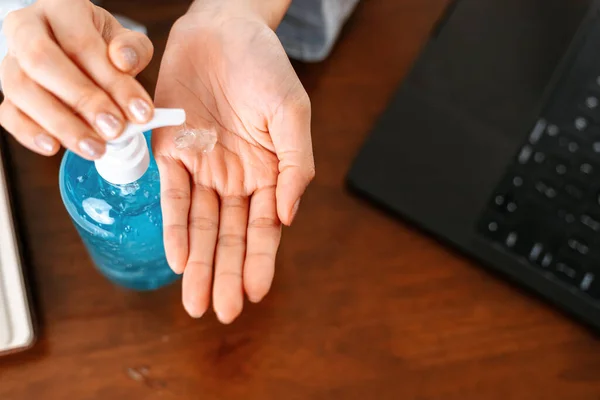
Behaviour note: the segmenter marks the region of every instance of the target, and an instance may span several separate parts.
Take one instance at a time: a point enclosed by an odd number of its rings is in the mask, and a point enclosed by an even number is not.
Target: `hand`
[[[86,0],[39,0],[33,5],[10,13],[4,21],[3,29],[10,51],[0,67],[0,77],[5,98],[0,107],[0,122],[21,144],[38,153],[45,155],[55,155],[61,144],[88,160],[99,158],[105,151],[105,141],[117,137],[123,130],[127,119],[134,122],[145,123],[153,116],[152,99],[133,77],[146,67],[152,57],[153,48],[149,39],[142,34],[124,29],[110,13]]]
[[[190,316],[201,317],[209,307],[212,286],[213,307],[220,321],[228,323],[234,320],[242,310],[244,291],[252,302],[259,302],[269,291],[274,274],[275,260],[281,236],[281,223],[289,225],[294,218],[303,192],[315,175],[310,130],[310,102],[274,32],[259,18],[250,13],[234,17],[221,10],[208,7],[193,10],[178,21],[173,27],[162,63],[156,91],[156,105],[162,107],[183,107],[187,111],[187,128],[213,130],[219,139],[213,151],[205,153],[194,149],[182,150],[176,148],[177,129],[166,129],[155,132],[153,146],[161,176],[163,217],[166,253],[170,266],[178,273],[183,273],[183,303]]]

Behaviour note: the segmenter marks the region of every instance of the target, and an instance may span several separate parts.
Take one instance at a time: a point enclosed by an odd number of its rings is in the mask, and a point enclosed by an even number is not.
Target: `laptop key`
[[[547,199],[551,200],[557,197],[558,195],[558,189],[551,183],[547,181],[543,180],[539,180],[535,185],[535,190],[540,194]]]
[[[536,242],[532,247],[528,255],[528,259],[532,262],[536,262],[539,260],[543,253],[544,247],[542,243]]]
[[[552,267],[552,271],[555,276],[562,281],[571,285],[579,286],[585,275],[583,270],[578,262],[573,260],[557,259]]]
[[[600,104],[600,101],[596,95],[592,94],[588,95],[590,96],[587,96],[584,103],[586,108],[590,110],[593,110],[597,109]]]
[[[578,255],[585,256],[589,253],[590,249],[590,248],[586,241],[580,238],[576,237],[571,237],[573,238],[568,239],[567,244],[571,251],[572,251],[578,254]]]
[[[589,123],[588,119],[582,116],[579,116],[574,119],[574,126],[578,131],[583,132],[588,128],[589,124]]]
[[[568,183],[564,186],[564,190],[567,195],[573,198],[573,200],[578,201],[582,200],[585,195],[585,189],[576,183],[572,182],[573,183]]]
[[[581,147],[581,145],[578,140],[575,139],[571,137],[564,136],[559,139],[559,145],[561,149],[565,152],[572,153],[577,153]]]
[[[583,225],[596,232],[600,232],[600,218],[594,216],[594,215],[587,213],[589,214],[584,214],[580,217],[580,221],[581,221]]]
[[[505,245],[510,248],[514,248],[519,238],[519,234],[513,231],[508,234],[505,240]]]
[[[544,268],[548,268],[551,264],[554,258],[555,257],[551,254],[553,253],[546,253],[541,259],[540,263],[538,264]]]
[[[582,162],[579,168],[581,174],[582,173],[584,176],[588,177],[594,174],[596,169],[592,164],[588,162],[584,162],[583,164]]]
[[[503,243],[509,230],[510,229],[506,226],[506,222],[501,218],[493,216],[489,216],[489,217],[481,221],[479,228],[486,237],[492,241],[499,243]]]
[[[518,156],[518,162],[521,164],[526,164],[530,159],[532,154],[532,150],[531,146],[527,145],[528,146],[524,146]]]
[[[600,302],[600,275],[593,273],[588,272],[583,278],[579,289],[586,293],[596,300]]]
[[[557,125],[553,124],[549,124],[547,127],[546,132],[547,135],[551,137],[555,137],[559,135],[560,131],[559,127]]]
[[[538,142],[542,136],[547,126],[547,122],[543,119],[540,119],[536,124],[530,135],[530,136],[529,140],[531,144],[534,144]]]

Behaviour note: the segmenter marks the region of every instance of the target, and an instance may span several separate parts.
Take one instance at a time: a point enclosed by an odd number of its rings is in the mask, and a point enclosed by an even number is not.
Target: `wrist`
[[[258,18],[273,30],[275,30],[285,15],[290,5],[292,0],[195,0],[188,11],[190,13],[203,12],[207,12],[215,17],[221,16],[232,17],[251,17]]]

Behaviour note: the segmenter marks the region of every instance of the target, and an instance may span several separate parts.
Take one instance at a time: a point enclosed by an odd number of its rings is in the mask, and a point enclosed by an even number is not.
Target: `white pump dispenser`
[[[100,176],[107,181],[113,184],[126,184],[131,183],[141,178],[148,169],[150,160],[149,155],[149,150],[143,132],[162,127],[182,125],[186,119],[186,115],[184,109],[155,109],[153,119],[145,124],[128,124],[125,130],[118,138],[107,143],[105,154],[99,159],[95,161],[95,166]]]

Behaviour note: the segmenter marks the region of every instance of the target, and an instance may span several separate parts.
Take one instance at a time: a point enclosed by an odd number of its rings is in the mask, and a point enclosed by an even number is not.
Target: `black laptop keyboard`
[[[541,116],[525,143],[515,155],[514,161],[490,198],[489,205],[478,226],[478,231],[495,244],[538,271],[542,275],[560,285],[566,285],[591,301],[600,304],[600,24],[592,29],[578,54],[564,76],[558,83]]]

